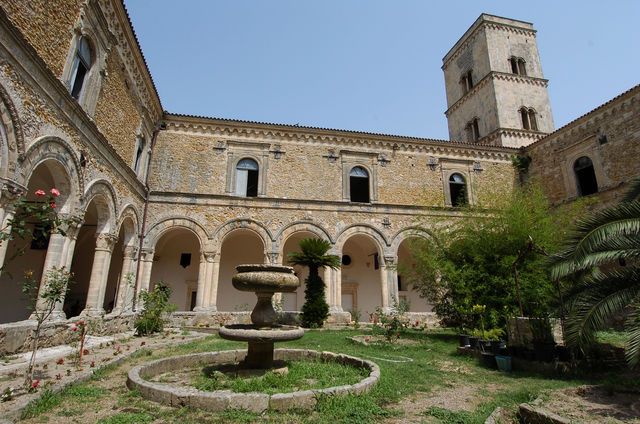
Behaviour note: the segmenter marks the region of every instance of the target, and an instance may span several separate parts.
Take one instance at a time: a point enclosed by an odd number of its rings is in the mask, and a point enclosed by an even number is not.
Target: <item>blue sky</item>
[[[583,1],[512,1],[342,0],[124,0],[165,109],[171,112],[234,119],[312,126],[441,139],[448,139],[442,58],[482,12],[527,21],[534,24],[545,78],[549,79],[549,93],[556,129],[640,82],[640,0]]]

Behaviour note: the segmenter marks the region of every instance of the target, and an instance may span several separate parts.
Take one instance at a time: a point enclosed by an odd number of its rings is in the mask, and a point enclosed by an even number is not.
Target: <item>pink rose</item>
[[[44,196],[45,194],[46,193],[42,190],[36,190],[35,193],[35,195],[40,196]]]
[[[60,193],[56,188],[52,188],[50,191],[50,192],[53,196],[57,196],[56,197],[60,195]]]

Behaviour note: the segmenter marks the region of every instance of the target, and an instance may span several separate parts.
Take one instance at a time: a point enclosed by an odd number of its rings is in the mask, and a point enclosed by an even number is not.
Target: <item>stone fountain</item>
[[[266,265],[239,265],[231,282],[237,290],[255,292],[258,299],[251,315],[252,325],[229,325],[220,328],[219,335],[224,339],[248,342],[248,350],[214,351],[162,358],[131,368],[128,374],[127,385],[131,390],[138,390],[144,398],[172,406],[186,406],[215,412],[230,409],[239,409],[260,414],[268,409],[281,411],[293,408],[310,410],[314,408],[320,397],[327,396],[357,395],[367,392],[376,385],[380,377],[380,369],[374,362],[346,355],[302,349],[274,349],[274,342],[300,339],[303,335],[303,330],[295,326],[285,326],[276,324],[277,315],[272,305],[272,297],[275,292],[294,292],[300,284],[291,267]],[[277,394],[255,393],[233,393],[228,390],[200,391],[191,386],[163,381],[152,381],[158,376],[171,380],[173,375],[182,375],[192,369],[201,369],[204,364],[221,368],[231,367],[245,375],[261,374],[266,370],[286,361],[307,361],[334,362],[367,370],[369,375],[355,384]]]
[[[250,369],[267,369],[273,366],[274,342],[294,340],[301,338],[304,334],[301,327],[276,325],[277,316],[272,303],[272,298],[275,292],[293,292],[300,286],[300,282],[292,267],[271,265],[240,265],[236,268],[237,272],[232,278],[232,283],[235,288],[241,291],[256,292],[257,302],[251,314],[251,324],[247,325],[240,324],[221,327],[219,331],[220,337],[229,340],[248,342],[248,348],[247,355],[241,366]]]

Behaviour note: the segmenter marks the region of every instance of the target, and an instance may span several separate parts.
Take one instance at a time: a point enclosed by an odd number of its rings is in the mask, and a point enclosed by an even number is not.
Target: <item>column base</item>
[[[80,316],[87,316],[92,317],[101,316],[105,315],[105,310],[101,308],[93,308],[89,309],[85,308],[80,314]]]
[[[196,306],[195,308],[194,306],[193,312],[217,312],[217,307],[215,306]]]
[[[67,320],[66,314],[62,311],[53,311],[46,321],[63,321]],[[38,321],[34,311],[29,317],[28,320]]]

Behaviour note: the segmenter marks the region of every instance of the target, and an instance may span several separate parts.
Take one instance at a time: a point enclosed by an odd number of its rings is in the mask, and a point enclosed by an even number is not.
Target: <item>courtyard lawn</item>
[[[376,362],[381,367],[381,378],[376,388],[366,395],[322,399],[313,411],[266,412],[260,415],[237,411],[212,413],[184,408],[172,408],[145,400],[136,392],[129,391],[125,385],[127,372],[132,366],[160,357],[212,350],[240,349],[247,344],[225,341],[216,336],[161,350],[140,350],[124,363],[100,371],[88,383],[71,387],[59,394],[44,393],[41,401],[29,408],[21,422],[36,423],[195,423],[221,422],[330,423],[370,423],[377,422],[394,423],[406,419],[411,422],[482,423],[497,406],[513,412],[519,403],[546,396],[549,390],[615,381],[619,384],[640,385],[637,378],[625,373],[618,375],[593,375],[570,379],[523,372],[506,373],[480,367],[475,358],[456,354],[457,337],[449,331],[411,332],[402,337],[417,340],[411,344],[374,344],[367,346],[348,340],[351,336],[371,333],[365,329],[355,330],[315,330],[306,332],[304,338],[292,342],[280,343],[275,347],[289,347],[346,353]]]

